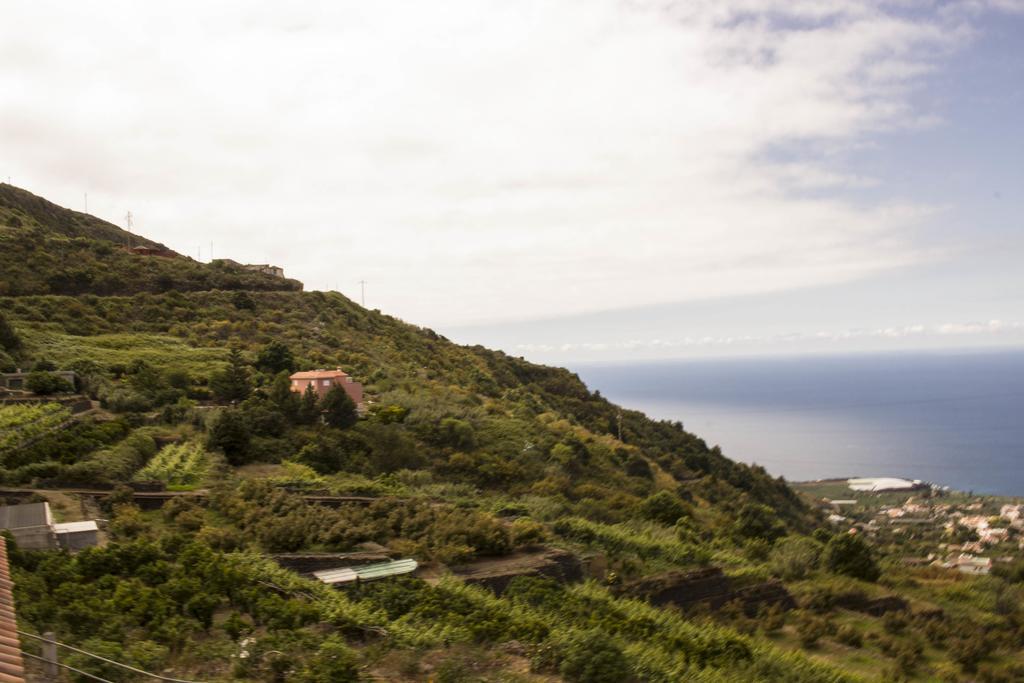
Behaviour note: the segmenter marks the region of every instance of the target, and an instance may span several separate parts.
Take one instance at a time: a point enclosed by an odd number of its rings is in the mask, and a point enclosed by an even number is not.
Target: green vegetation
[[[846,534],[833,537],[828,543],[825,548],[823,560],[826,567],[831,571],[867,581],[874,581],[878,579],[880,571],[876,564],[870,547],[858,536]]]
[[[177,444],[171,444],[161,449],[133,478],[137,481],[159,480],[174,490],[193,488],[202,482],[208,473],[211,465],[210,456],[200,444],[192,442]]]
[[[38,197],[4,184],[0,184],[0,271],[5,275],[0,282],[0,295],[20,296],[29,294],[80,295],[109,295],[142,292],[200,291],[205,290],[296,290],[302,288],[299,283],[252,272],[225,261],[203,264],[171,252],[164,256],[145,256],[127,252],[125,247],[149,247],[165,251],[163,246],[132,234],[94,217],[62,209]]]
[[[0,459],[17,447],[37,439],[63,424],[70,416],[70,411],[58,403],[41,403],[43,404],[12,405],[0,406]]]
[[[1009,563],[989,577],[971,578],[945,569],[896,562],[921,539],[889,532],[834,533],[798,493],[760,468],[734,462],[677,424],[619,408],[586,388],[575,374],[478,347],[457,346],[433,332],[363,308],[335,293],[301,292],[297,284],[218,264],[128,253],[124,244],[159,246],[3,185],[0,192],[1,358],[41,372],[72,369],[101,409],[74,418],[56,403],[0,407],[0,481],[8,486],[113,488],[105,504],[111,544],[74,555],[11,551],[21,626],[144,668],[202,680],[666,681],[734,681],[1019,680],[1024,632],[1020,565]],[[369,548],[396,557],[415,557],[436,580],[398,579],[334,590],[276,566],[267,554],[357,551]],[[500,596],[447,575],[456,564],[521,558],[541,546],[562,548],[584,559],[585,582],[568,586],[535,576],[516,577]],[[737,597],[717,610],[657,608],[629,587],[711,565],[724,569]],[[360,413],[344,391],[292,393],[290,371],[339,366],[363,384],[370,400]],[[174,499],[158,511],[133,506],[129,483],[197,491]],[[798,607],[740,598],[777,588],[783,580]],[[112,681],[121,674],[76,658],[75,665]],[[329,507],[312,502],[327,494],[361,497]]]

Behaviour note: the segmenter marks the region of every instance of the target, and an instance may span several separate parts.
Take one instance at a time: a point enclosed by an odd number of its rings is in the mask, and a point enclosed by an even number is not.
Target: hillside
[[[302,292],[298,283],[178,257],[140,256],[121,250],[128,233],[5,185],[0,193],[0,333],[0,365],[75,370],[82,391],[102,405],[64,428],[33,435],[31,445],[0,452],[2,484],[43,492],[63,488],[114,488],[106,503],[112,544],[71,557],[15,552],[18,616],[30,630],[56,630],[64,640],[139,665],[206,680],[351,680],[372,675],[390,680],[566,680],[837,681],[878,674],[878,663],[911,676],[946,663],[937,645],[908,656],[916,641],[901,630],[859,652],[833,640],[822,653],[812,647],[819,638],[837,638],[819,616],[831,596],[857,591],[872,597],[882,594],[867,545],[820,527],[824,521],[785,482],[725,456],[678,425],[608,403],[571,373],[475,346],[459,346],[433,332],[359,306],[338,293]],[[279,568],[270,555],[368,552],[419,560],[423,578],[387,580],[337,592]],[[454,579],[449,570],[484,559],[532,557],[542,548],[568,552],[589,582],[571,585],[536,577],[516,578],[500,597]],[[692,612],[659,607],[651,595],[682,572],[717,567],[736,590],[717,593],[733,601],[713,615],[698,603]],[[369,400],[360,420],[342,398],[330,403],[289,392],[289,372],[337,366],[364,384]],[[152,511],[133,505],[129,482],[196,492]],[[788,622],[773,603],[743,602],[745,595],[775,595],[785,578],[803,606]],[[965,610],[946,629],[984,619],[1002,638],[984,654],[998,659],[1015,642],[999,621]],[[369,501],[324,508],[303,495],[361,496]],[[864,615],[842,619],[855,633],[882,631]],[[814,629],[823,629],[803,654],[795,651]],[[828,563],[842,550],[856,558]]]
[[[301,283],[246,270],[233,262],[219,261],[206,265],[167,249],[164,245],[131,233],[95,217],[63,208],[21,189],[0,182],[0,291],[0,295],[21,296],[35,294],[48,294],[74,296],[89,294],[103,296],[149,292],[224,290],[301,291]],[[149,248],[160,256],[129,252],[133,248]]]

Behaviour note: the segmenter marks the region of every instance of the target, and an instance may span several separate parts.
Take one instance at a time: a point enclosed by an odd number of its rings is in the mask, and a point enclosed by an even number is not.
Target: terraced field
[[[187,442],[178,444],[170,444],[159,451],[142,470],[135,475],[135,479],[139,481],[159,480],[167,484],[169,488],[178,490],[194,488],[201,483],[210,467],[210,456],[201,445],[195,442]]]
[[[64,424],[71,416],[70,410],[57,403],[46,403],[26,405],[12,405],[0,407],[0,458],[18,446],[29,442]]]

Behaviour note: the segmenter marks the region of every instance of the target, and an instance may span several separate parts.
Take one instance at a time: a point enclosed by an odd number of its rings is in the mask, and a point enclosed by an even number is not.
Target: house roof
[[[47,502],[0,506],[0,529],[16,529],[49,525],[53,522]]]
[[[381,563],[352,567],[339,568],[313,572],[314,576],[324,583],[333,585],[338,584],[355,582],[356,580],[365,581],[410,573],[416,570],[419,564],[413,559],[402,559]]]
[[[14,601],[12,592],[13,584],[9,567],[5,539],[0,536],[0,683],[24,683],[24,668],[20,643],[17,632],[17,625]]]
[[[301,379],[322,379],[339,378],[348,377],[347,373],[340,370],[319,370],[297,372],[291,375],[290,379],[294,380]]]
[[[53,525],[54,531],[59,534],[62,533],[73,533],[98,531],[98,523],[94,520],[83,521],[59,523]]]

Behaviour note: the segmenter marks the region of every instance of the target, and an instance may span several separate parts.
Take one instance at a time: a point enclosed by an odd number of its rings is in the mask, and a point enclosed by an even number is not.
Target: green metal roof
[[[362,581],[367,581],[410,573],[416,570],[419,564],[413,559],[402,559],[387,562],[351,567],[347,567],[317,571],[312,574],[326,584],[334,585]]]

